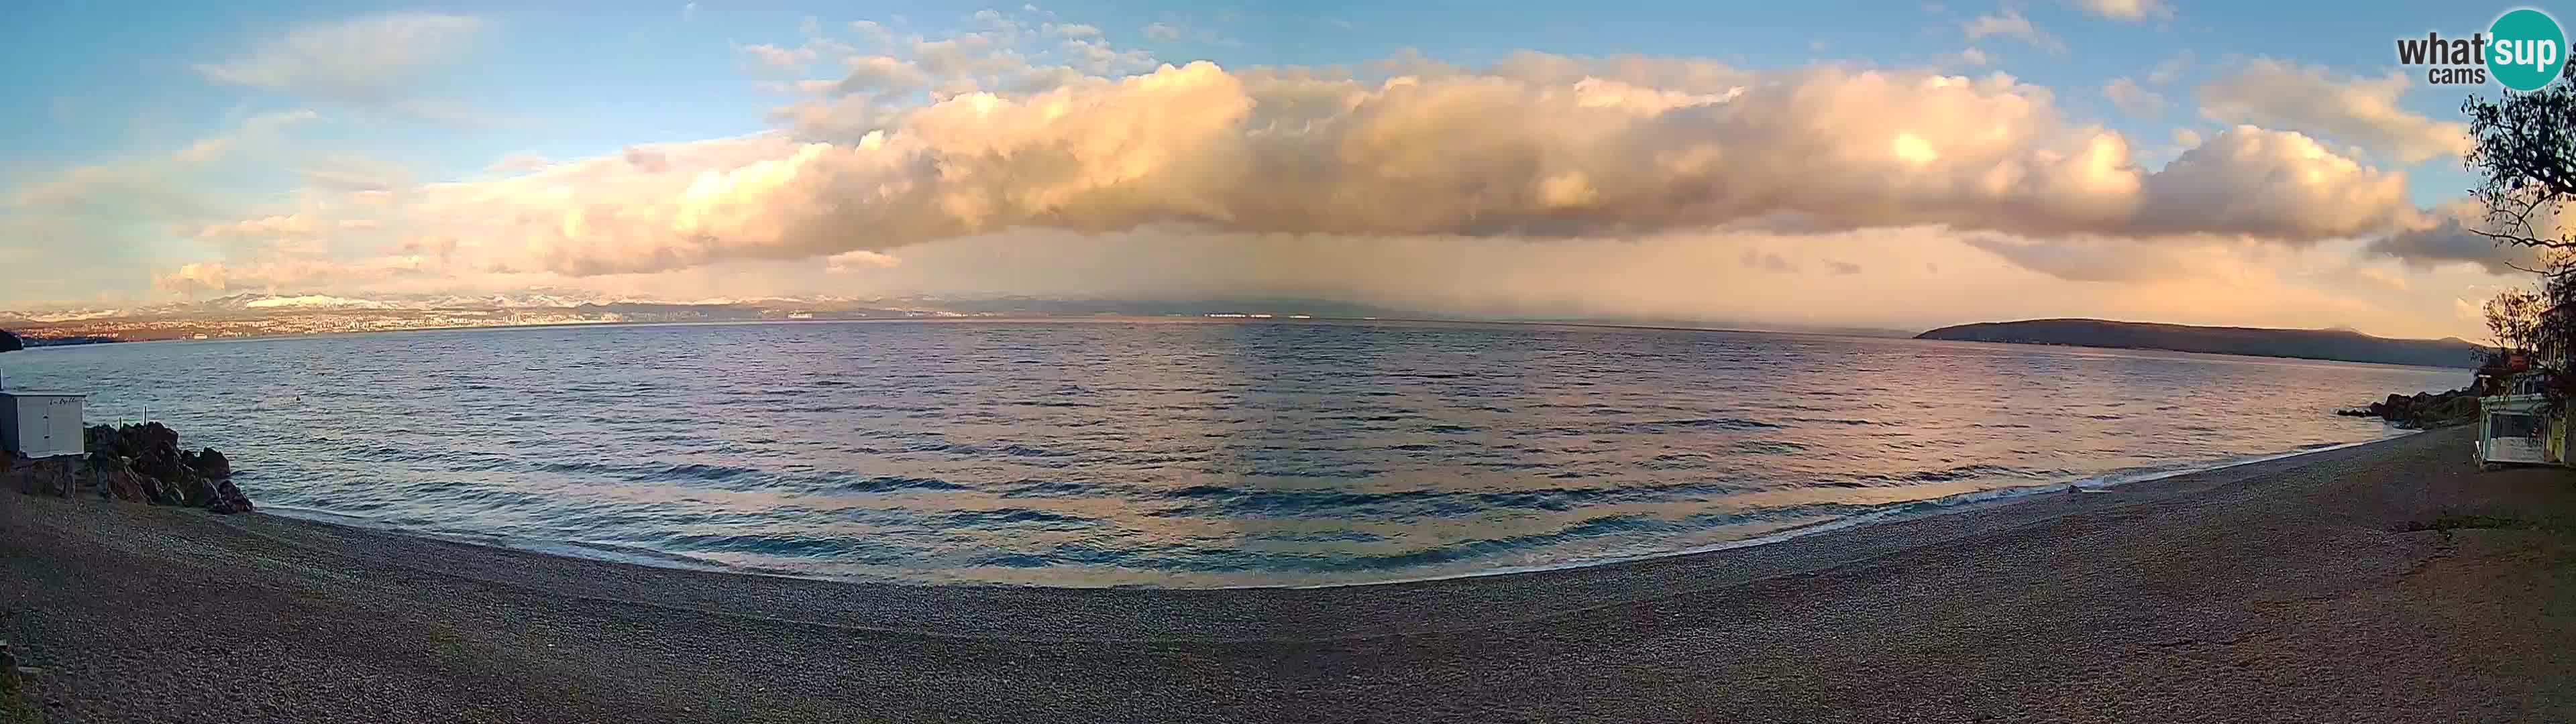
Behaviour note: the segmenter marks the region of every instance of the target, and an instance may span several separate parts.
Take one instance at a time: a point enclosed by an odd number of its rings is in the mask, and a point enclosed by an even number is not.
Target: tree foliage
[[[2501,371],[2502,362],[2518,354],[2538,362],[2533,371],[2545,375],[2551,411],[2561,410],[2576,393],[2576,375],[2567,370],[2567,357],[2576,350],[2576,225],[2567,224],[2569,211],[2576,210],[2576,78],[2567,78],[2534,92],[2504,92],[2500,98],[2471,97],[2461,107],[2476,145],[2464,155],[2465,166],[2482,181],[2469,193],[2485,207],[2484,228],[2469,228],[2501,245],[2529,247],[2539,252],[2539,268],[2518,267],[2539,276],[2533,289],[2509,289],[2484,305],[2486,322],[2498,348],[2490,371]]]
[[[2569,79],[2530,93],[2507,92],[2498,100],[2472,96],[2462,107],[2477,145],[2464,156],[2466,167],[2481,176],[2481,184],[2470,192],[2487,210],[2488,229],[2471,229],[2500,243],[2549,250],[2576,249],[2576,236],[2561,220],[2570,203],[2576,203],[2576,79]],[[2556,254],[2546,268],[2526,270],[2561,277],[2569,271],[2566,254]]]

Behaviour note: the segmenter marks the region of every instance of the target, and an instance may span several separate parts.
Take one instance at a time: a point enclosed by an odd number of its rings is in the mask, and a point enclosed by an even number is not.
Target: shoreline
[[[1736,549],[1553,571],[1335,588],[1142,589],[945,586],[842,582],[646,567],[479,546],[275,516],[216,516],[180,509],[17,495],[0,497],[0,622],[30,675],[27,699],[67,721],[584,721],[1095,720],[1350,721],[1638,720],[2045,721],[2564,721],[2576,718],[2576,666],[2551,643],[2576,639],[2576,492],[2567,471],[2540,467],[2477,474],[2458,450],[2471,431],[2456,428],[2113,487],[2108,493],[2041,496]]]
[[[832,324],[947,324],[970,323],[1019,324],[1046,323],[1091,324],[1307,324],[1551,327],[1620,331],[1776,335],[1924,342],[1948,345],[1977,345],[2066,350],[2166,354],[2288,364],[2317,363],[2456,372],[2474,372],[2474,366],[2427,366],[2353,360],[2190,351],[2148,347],[2118,347],[2071,344],[1929,339],[1883,330],[1891,334],[1861,334],[1853,331],[1677,326],[1663,324],[1505,319],[1462,319],[1399,317],[1278,316],[1266,318],[1211,317],[1201,313],[1164,315],[1079,315],[1045,316],[977,315],[834,319],[757,319],[670,321],[558,322],[531,324],[468,325],[180,339],[119,340],[115,342],[32,346],[27,350],[96,347],[114,348],[122,345],[201,342],[251,342],[318,337],[332,337],[429,332],[463,332],[538,329],[552,330],[601,327],[661,327]]]
[[[509,537],[407,530],[361,516],[290,506],[263,506],[259,512],[284,518],[465,545],[518,551],[581,560],[736,575],[847,583],[919,586],[1160,590],[1323,589],[1392,585],[1581,569],[1711,553],[1780,543],[1816,535],[1893,524],[1992,506],[2009,505],[2040,496],[2076,490],[2102,490],[2379,443],[2428,432],[2391,428],[2389,434],[2376,438],[2126,474],[2106,473],[2059,481],[1995,488],[1890,504],[1875,511],[1773,531],[1750,537],[1651,553],[1555,563],[1508,566],[1463,572],[1349,582],[1252,584],[1203,586],[1063,585],[990,582],[933,582],[892,578],[839,577],[744,569],[680,553],[561,540],[526,540],[514,545]]]
[[[2428,431],[2401,429],[2379,438],[2336,444],[2138,473],[2133,477],[2105,474],[2035,485],[2002,487],[1887,505],[1883,510],[1790,528],[1747,538],[1642,555],[1556,564],[1509,567],[1474,572],[1365,582],[1305,585],[1214,587],[1219,588],[1292,588],[1311,589],[1400,584],[1578,569],[1712,553],[1783,543],[1810,536],[1898,523],[1995,506],[2004,506],[2059,492],[2103,492],[2123,486],[2276,461],[2384,442]]]

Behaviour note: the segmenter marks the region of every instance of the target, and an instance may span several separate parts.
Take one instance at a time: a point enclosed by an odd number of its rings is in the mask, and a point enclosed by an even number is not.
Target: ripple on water
[[[93,420],[171,420],[189,439],[233,453],[241,485],[262,502],[362,517],[392,527],[585,555],[811,576],[1086,585],[1271,585],[1408,579],[1654,554],[2027,486],[2183,467],[2381,437],[2378,423],[2319,413],[2396,393],[2459,387],[2467,372],[2099,350],[1756,334],[1492,325],[1140,324],[1116,322],[625,326],[327,336],[247,342],[46,348],[10,356],[12,383],[89,390]]]

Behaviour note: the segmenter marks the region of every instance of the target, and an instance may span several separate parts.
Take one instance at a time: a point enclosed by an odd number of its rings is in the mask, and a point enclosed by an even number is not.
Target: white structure
[[[86,395],[78,393],[12,391],[0,393],[0,449],[22,457],[37,458],[83,454],[85,450],[83,411]]]

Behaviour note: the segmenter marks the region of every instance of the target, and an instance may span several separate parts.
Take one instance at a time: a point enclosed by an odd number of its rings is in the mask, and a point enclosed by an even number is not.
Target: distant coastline
[[[1915,339],[2081,346],[2126,349],[2141,349],[2452,368],[2475,368],[2484,346],[2454,338],[2435,340],[2381,338],[2346,329],[2282,329],[2198,326],[2089,319],[2043,319],[1969,324],[1938,328],[1916,335]]]
[[[1180,320],[1219,322],[1419,322],[1553,325],[1715,331],[1752,331],[1894,338],[1912,336],[1910,330],[1814,325],[1767,325],[1734,320],[1673,319],[1654,317],[1497,317],[1443,314],[1298,298],[1165,301],[1024,298],[958,299],[923,297],[854,299],[833,297],[652,301],[628,299],[578,300],[552,295],[480,299],[395,297],[365,299],[314,295],[243,294],[211,300],[125,309],[0,312],[0,328],[13,329],[37,344],[248,339],[373,332],[643,324],[790,322]]]

